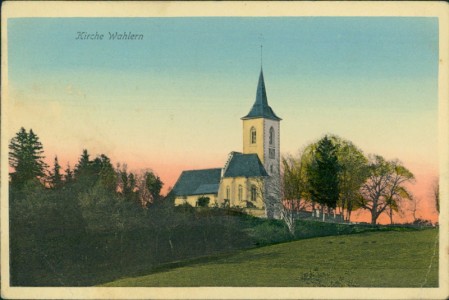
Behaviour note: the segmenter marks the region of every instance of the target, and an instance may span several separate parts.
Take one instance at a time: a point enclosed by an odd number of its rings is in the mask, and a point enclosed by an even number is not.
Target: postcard
[[[442,2],[12,2],[2,4],[1,167],[1,296],[6,299],[442,299],[448,297],[449,98],[448,51],[449,6]]]

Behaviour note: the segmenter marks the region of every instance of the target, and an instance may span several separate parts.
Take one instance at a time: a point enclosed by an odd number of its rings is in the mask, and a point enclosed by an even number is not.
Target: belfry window
[[[242,185],[239,185],[238,190],[238,200],[241,201],[242,201],[243,190]]]
[[[251,144],[255,144],[256,142],[256,130],[253,126],[250,131],[250,138]]]
[[[272,145],[274,144],[274,128],[272,127],[270,127],[269,134],[269,144]]]
[[[269,158],[271,159],[275,159],[275,149],[271,148],[269,150]]]

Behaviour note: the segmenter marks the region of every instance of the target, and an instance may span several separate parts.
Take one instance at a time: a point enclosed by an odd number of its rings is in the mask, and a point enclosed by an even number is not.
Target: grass
[[[311,287],[315,286],[342,287],[438,287],[438,253],[435,242],[438,236],[437,228],[418,231],[391,231],[313,238],[240,251],[234,254],[210,257],[165,267],[149,275],[131,278],[125,278],[108,283],[102,286],[117,286],[160,287],[169,286],[186,287],[209,286],[227,286],[244,287],[248,286],[287,287]]]

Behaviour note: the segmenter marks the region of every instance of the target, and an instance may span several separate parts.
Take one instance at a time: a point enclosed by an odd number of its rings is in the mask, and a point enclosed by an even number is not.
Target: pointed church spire
[[[263,107],[268,106],[268,104],[264,79],[262,67],[261,68],[259,78],[256,95],[256,100],[255,104],[262,105]]]
[[[256,94],[256,99],[251,110],[245,117],[241,118],[243,120],[247,119],[260,118],[265,118],[275,120],[281,120],[274,112],[268,104],[267,96],[266,91],[264,80],[262,65],[261,68]]]

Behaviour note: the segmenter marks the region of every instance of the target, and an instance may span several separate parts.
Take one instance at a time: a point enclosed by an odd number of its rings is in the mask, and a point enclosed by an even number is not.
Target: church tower
[[[280,176],[280,123],[281,119],[274,112],[268,103],[262,67],[261,69],[256,94],[256,99],[249,113],[245,116],[241,118],[243,121],[243,153],[248,154],[253,153],[257,154],[269,176],[265,181],[265,187],[264,198],[265,205],[271,206],[270,203],[279,204],[281,199],[280,188],[281,181]],[[267,217],[272,217],[279,218],[280,214],[279,207],[266,207]]]

